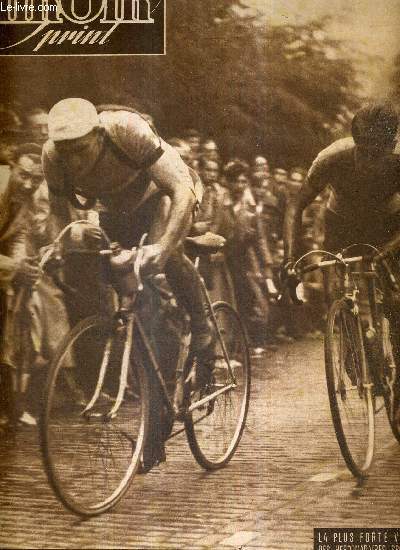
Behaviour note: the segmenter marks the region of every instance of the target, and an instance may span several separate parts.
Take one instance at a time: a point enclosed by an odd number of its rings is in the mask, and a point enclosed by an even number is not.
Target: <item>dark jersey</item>
[[[390,154],[377,158],[362,158],[354,143],[353,138],[345,138],[335,142],[321,152],[316,158],[309,171],[307,178],[307,184],[316,190],[321,190],[329,184],[330,192],[327,206],[328,210],[344,218],[351,219],[357,217],[358,221],[364,219],[372,224],[375,216],[381,219],[395,214],[400,213],[400,155]]]

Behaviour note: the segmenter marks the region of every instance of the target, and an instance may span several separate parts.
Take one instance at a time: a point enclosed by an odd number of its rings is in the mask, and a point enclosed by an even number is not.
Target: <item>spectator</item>
[[[34,209],[33,196],[43,182],[43,174],[41,164],[41,149],[38,145],[28,144],[21,147],[15,151],[11,163],[11,170],[5,189],[0,198],[0,255],[1,265],[0,276],[1,298],[1,332],[2,338],[0,352],[0,373],[1,381],[0,396],[3,400],[1,408],[2,422],[6,422],[10,418],[12,411],[12,378],[11,367],[16,365],[13,363],[14,351],[11,347],[17,343],[13,341],[12,334],[11,303],[13,291],[26,285],[30,286],[38,280],[39,272],[37,261],[29,257],[28,245],[29,223]],[[25,372],[22,381],[22,392],[26,391],[28,379]]]
[[[193,156],[194,160],[198,160],[200,156],[201,135],[197,130],[193,129],[189,129],[183,132],[183,139],[187,142],[191,149]]]
[[[42,145],[47,141],[48,137],[48,111],[42,108],[38,107],[30,110],[25,114],[26,128],[29,138],[32,142]]]
[[[61,336],[69,330],[61,294],[46,276],[39,277],[37,259],[41,247],[49,244],[48,227],[49,206],[47,186],[44,180],[41,162],[41,147],[36,144],[25,144],[17,148],[11,161],[10,176],[5,190],[0,199],[0,248],[1,260],[0,283],[2,290],[2,313],[1,322],[3,339],[1,345],[0,374],[6,387],[10,382],[11,370],[18,366],[22,371],[19,383],[22,395],[22,402],[17,404],[17,414],[21,421],[28,424],[34,424],[35,420],[31,414],[37,404],[32,397],[38,393],[31,388],[40,388],[43,384],[43,362],[49,361]],[[16,326],[15,305],[18,300],[19,290],[25,286],[31,287],[36,282],[35,289],[23,306],[26,310],[28,333],[24,332],[22,356],[19,342],[13,337]],[[3,417],[10,414],[10,398],[7,404],[3,404]],[[29,352],[30,364],[23,364]],[[0,395],[5,395],[1,389]]]
[[[205,159],[208,160],[213,160],[219,162],[220,160],[219,150],[217,145],[215,141],[211,139],[208,139],[202,143],[200,151],[200,156]]]
[[[274,170],[271,182],[272,184],[272,189],[274,194],[278,200],[279,218],[278,226],[279,226],[279,234],[280,240],[282,237],[283,220],[285,214],[287,201],[288,197],[288,174],[286,170],[277,166]]]
[[[16,113],[12,110],[0,105],[0,192],[3,191],[2,187],[6,186],[9,176],[9,168],[13,153],[19,142],[22,136],[21,122]]]
[[[290,174],[288,180],[287,188],[290,195],[295,195],[300,189],[304,181],[305,177],[305,171],[301,168],[295,168],[290,171]]]
[[[307,301],[307,306],[310,312],[309,334],[314,337],[320,337],[324,324],[324,318],[326,307],[324,296],[323,274],[318,270],[308,274],[304,277],[305,297]],[[324,223],[326,204],[326,197],[318,196],[315,201],[305,209],[303,216],[304,225],[303,241],[304,251],[315,250],[323,248],[324,238]],[[310,262],[315,261],[315,258],[310,258]]]
[[[229,194],[226,189],[219,184],[220,170],[219,164],[215,161],[202,158],[200,160],[200,173],[205,189],[203,199],[200,210],[193,227],[194,234],[200,234],[210,231],[222,235],[228,241],[232,240],[233,232],[233,219],[231,211],[231,203]],[[234,304],[234,296],[233,283],[227,265],[224,252],[218,252],[210,258],[204,258],[201,263],[201,271],[213,301],[220,300],[224,300]]]
[[[246,163],[234,161],[226,166],[225,173],[226,181],[231,190],[235,220],[235,233],[230,250],[229,258],[238,307],[251,335],[256,355],[262,352],[261,346],[265,339],[269,308],[268,302],[265,295],[265,282],[267,278],[271,278],[272,258],[255,206],[249,205],[245,197],[245,193],[249,188],[249,168]]]
[[[224,174],[225,184],[230,190],[231,194],[236,197],[240,197],[240,202],[250,211],[255,212],[256,202],[251,188],[249,176],[249,165],[241,159],[237,158],[234,158],[229,160],[227,164],[224,167]],[[244,170],[243,177],[232,186],[232,182],[226,181],[229,177],[230,172],[234,171],[240,166]],[[243,183],[245,179],[246,183]]]
[[[288,177],[288,171],[283,168],[278,167],[274,169],[273,176],[274,190],[277,196],[282,195],[286,195],[287,191]]]
[[[270,173],[269,166],[268,162],[266,158],[262,156],[258,156],[254,158],[252,166],[252,176],[253,180],[255,179],[264,180],[270,178]]]
[[[258,224],[260,224],[260,229],[268,245],[270,266],[268,270],[267,288],[268,294],[272,299],[276,299],[277,290],[275,286],[272,268],[276,265],[280,265],[275,258],[279,229],[279,201],[272,191],[272,186],[270,180],[267,176],[268,172],[262,167],[262,169],[252,170],[252,193],[256,202],[256,215]]]
[[[308,333],[314,335],[321,325],[321,314],[324,310],[322,298],[322,280],[320,272],[314,272],[304,277],[304,291],[306,306],[300,310],[294,306],[288,306],[284,314],[284,329],[281,334],[294,338],[298,338]],[[321,208],[321,202],[315,201],[304,213],[303,219],[304,221],[303,228],[302,245],[299,252],[302,254],[310,250],[319,248],[322,241],[317,235],[318,229],[322,224],[321,219],[323,212]],[[295,167],[290,171],[286,189],[287,200],[296,195],[300,189],[305,179],[305,171],[299,167]]]
[[[192,167],[193,156],[191,149],[189,145],[185,140],[175,137],[170,139],[166,141],[179,153],[182,159],[188,166]]]

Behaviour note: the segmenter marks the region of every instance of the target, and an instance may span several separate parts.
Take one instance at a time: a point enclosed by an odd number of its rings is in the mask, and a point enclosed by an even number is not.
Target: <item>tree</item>
[[[394,61],[394,64],[392,78],[392,94],[391,94],[394,101],[399,107],[400,105],[400,52],[396,57]]]
[[[152,114],[161,134],[167,137],[180,134],[184,128],[195,127],[206,136],[212,136],[219,140],[225,156],[238,155],[249,157],[262,153],[267,155],[273,163],[294,164],[308,164],[317,151],[333,138],[333,131],[342,131],[358,102],[355,67],[348,58],[345,45],[329,39],[326,29],[329,21],[325,19],[300,26],[269,26],[265,20],[248,13],[239,0],[175,0],[168,3],[167,32],[167,55],[158,57],[88,58],[64,57],[62,71],[57,58],[5,59],[2,63],[11,88],[0,100],[11,94],[20,101],[29,104],[46,102],[49,106],[63,97],[84,96],[96,103],[125,103]]]
[[[355,69],[347,54],[346,45],[329,38],[325,29],[330,21],[325,18],[307,25],[271,27],[266,29],[265,38],[267,52],[264,70],[267,76],[265,90],[265,100],[267,107],[268,130],[266,136],[267,148],[271,148],[278,162],[292,161],[309,162],[323,145],[332,140],[347,126],[353,111],[359,104],[358,87]]]

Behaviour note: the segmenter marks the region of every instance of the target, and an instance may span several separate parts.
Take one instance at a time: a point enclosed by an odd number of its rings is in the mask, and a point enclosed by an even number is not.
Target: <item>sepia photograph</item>
[[[0,1],[0,428],[0,549],[332,550],[400,550],[400,3],[394,0],[27,0]]]

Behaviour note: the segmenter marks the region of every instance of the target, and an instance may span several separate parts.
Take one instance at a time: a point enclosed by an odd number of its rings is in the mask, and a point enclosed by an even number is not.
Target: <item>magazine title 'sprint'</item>
[[[0,0],[0,55],[110,55],[133,54],[163,54],[165,39],[165,0]]]

